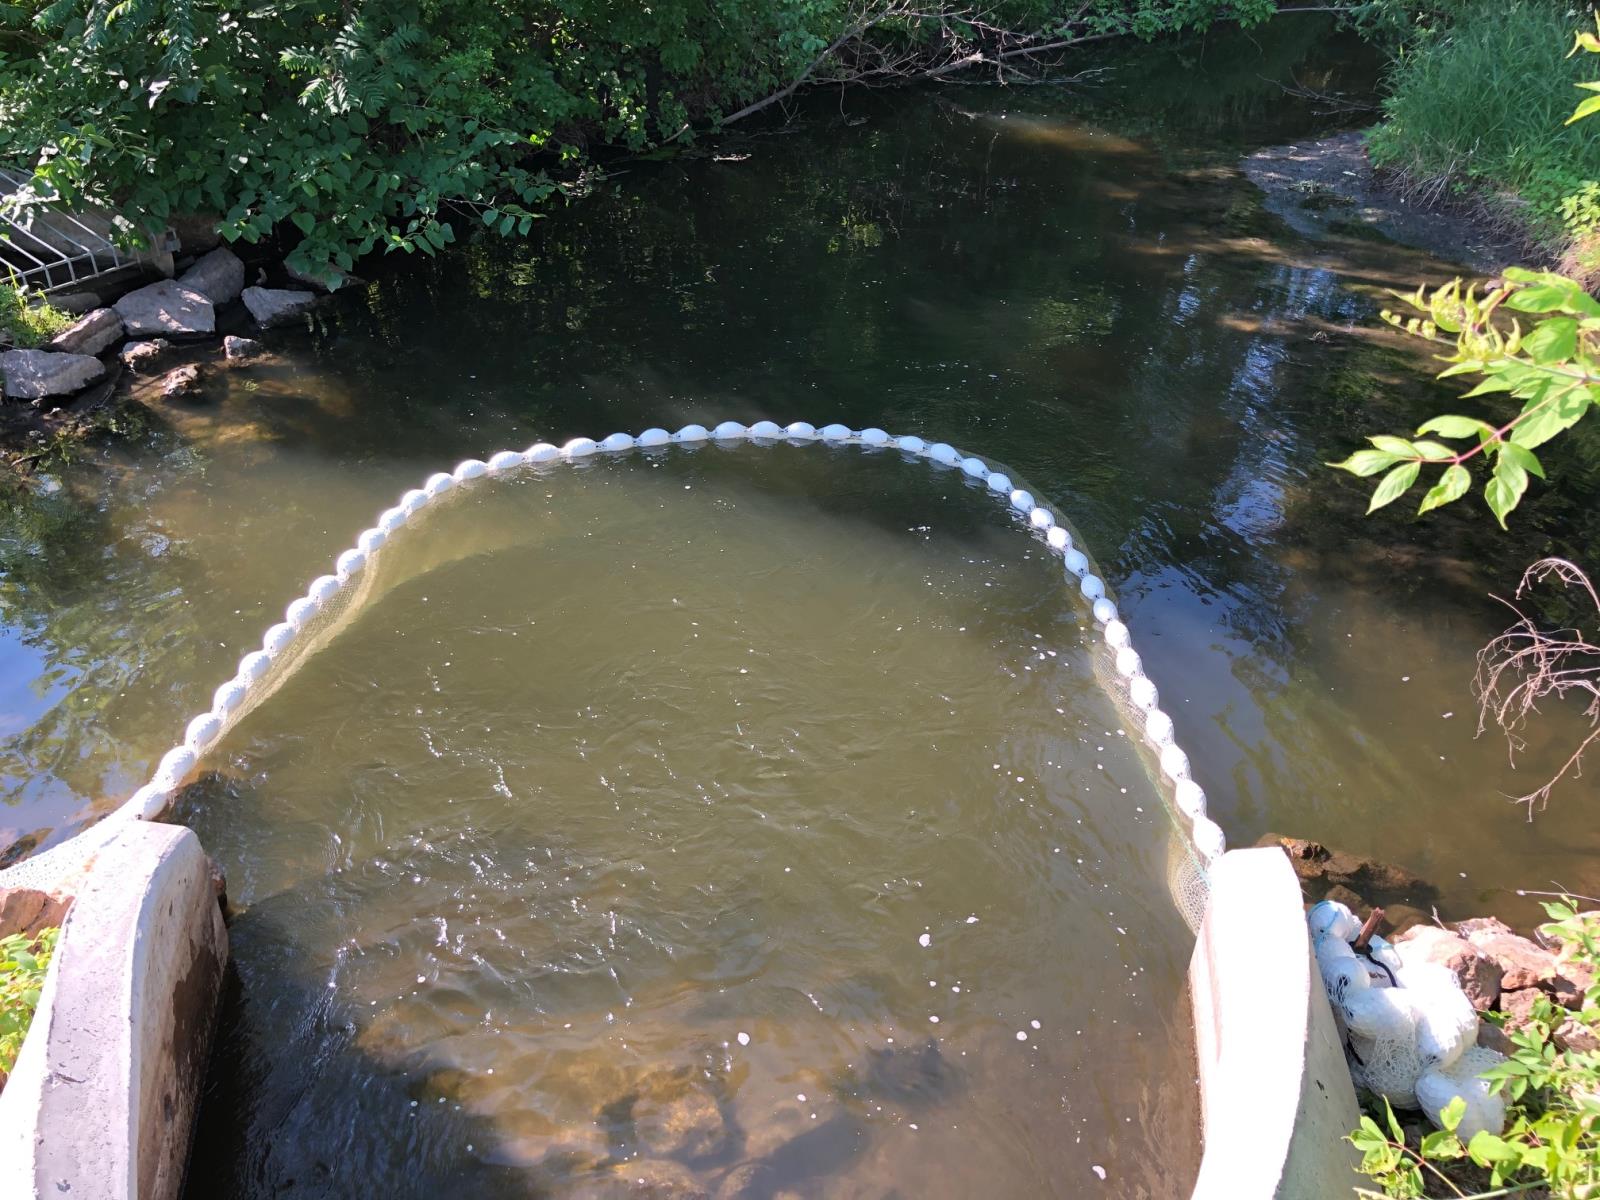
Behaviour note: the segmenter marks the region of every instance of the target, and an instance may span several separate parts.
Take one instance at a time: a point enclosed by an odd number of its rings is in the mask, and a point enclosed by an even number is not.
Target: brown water
[[[952,478],[812,447],[629,462],[484,491],[473,522],[436,536],[444,563],[385,596],[227,740],[225,768],[187,806],[244,911],[232,928],[237,977],[202,1132],[191,1196],[716,1194],[764,1196],[1184,1196],[1198,1153],[1181,973],[1189,941],[1164,892],[1167,826],[1088,669],[1079,619],[1034,546]],[[1091,94],[953,89],[821,103],[796,122],[722,147],[749,159],[642,165],[516,244],[482,243],[432,263],[403,263],[327,306],[315,331],[275,335],[276,361],[214,375],[207,406],[156,409],[151,432],[64,476],[68,492],[9,515],[0,592],[0,784],[17,848],[58,839],[133,787],[288,600],[402,490],[441,465],[501,447],[696,420],[836,420],[937,437],[1010,463],[1088,535],[1232,844],[1276,829],[1401,862],[1438,883],[1442,912],[1532,915],[1515,888],[1597,889],[1592,779],[1575,781],[1533,823],[1508,802],[1560,765],[1577,715],[1550,712],[1514,772],[1499,740],[1474,740],[1469,682],[1475,648],[1506,622],[1493,600],[1534,556],[1596,545],[1600,454],[1570,454],[1501,536],[1480,512],[1362,517],[1364,489],[1323,469],[1368,431],[1398,429],[1455,403],[1412,349],[1375,330],[1381,287],[1449,276],[1449,265],[1354,237],[1312,244],[1289,234],[1232,167],[1241,151],[1329,127],[1271,81],[1337,86],[1352,49],[1302,21],[1126,62]]]

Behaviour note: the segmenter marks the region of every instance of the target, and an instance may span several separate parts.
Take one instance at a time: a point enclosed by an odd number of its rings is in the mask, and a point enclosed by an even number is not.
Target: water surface
[[[355,1172],[422,1194],[464,1170],[487,1192],[569,1186],[629,1154],[625,1098],[717,1109],[723,1140],[659,1155],[662,1187],[725,1187],[740,1162],[801,1195],[958,1195],[1084,1195],[1107,1169],[1107,1195],[1184,1195],[1195,1152],[1177,970],[1188,944],[1161,891],[1161,836],[1118,790],[1142,779],[1092,685],[1074,616],[1027,538],[964,507],[966,493],[923,475],[781,451],[552,479],[549,496],[485,499],[484,542],[386,598],[229,740],[227,769],[188,808],[246,910],[232,930],[239,978],[199,1168],[218,1194],[347,1195]],[[130,790],[287,602],[399,492],[442,464],[497,448],[696,420],[837,420],[944,439],[1011,464],[1089,536],[1231,843],[1287,832],[1401,862],[1436,882],[1443,914],[1534,915],[1513,890],[1558,885],[1599,895],[1588,779],[1569,784],[1532,823],[1510,802],[1559,766],[1580,724],[1552,710],[1513,771],[1500,740],[1476,739],[1468,680],[1524,562],[1546,552],[1583,557],[1597,541],[1600,452],[1560,454],[1505,536],[1480,511],[1362,516],[1366,489],[1324,469],[1369,431],[1401,429],[1457,403],[1417,351],[1378,328],[1384,287],[1450,277],[1453,265],[1353,236],[1311,244],[1273,219],[1234,165],[1245,150],[1339,127],[1277,86],[1362,87],[1371,68],[1323,27],[1300,20],[1121,59],[1096,87],[836,95],[701,156],[634,166],[518,243],[483,241],[435,261],[384,265],[322,310],[315,330],[274,335],[275,360],[213,375],[207,405],[154,408],[152,432],[67,478],[68,493],[9,517],[0,605],[0,782],[13,852],[60,838]],[[958,978],[991,990],[970,1008],[926,1007]],[[674,596],[708,614],[695,648]]]

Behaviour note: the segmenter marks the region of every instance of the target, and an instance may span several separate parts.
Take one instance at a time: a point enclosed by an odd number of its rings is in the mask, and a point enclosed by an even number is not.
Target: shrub
[[[1592,64],[1568,56],[1573,18],[1568,5],[1551,0],[1476,0],[1463,6],[1447,25],[1436,21],[1420,30],[1400,51],[1391,71],[1383,121],[1368,137],[1374,163],[1401,171],[1415,180],[1493,192],[1510,192],[1525,203],[1529,232],[1552,246],[1593,232],[1600,223],[1591,195],[1600,177],[1600,126],[1564,124],[1574,105],[1574,87],[1590,75]]]
[[[59,929],[47,928],[34,937],[18,933],[0,939],[0,1077],[11,1072],[37,1006],[47,970],[59,936]]]
[[[28,292],[16,283],[0,286],[0,341],[22,348],[35,348],[72,324],[73,317],[52,307],[47,301],[31,302]]]

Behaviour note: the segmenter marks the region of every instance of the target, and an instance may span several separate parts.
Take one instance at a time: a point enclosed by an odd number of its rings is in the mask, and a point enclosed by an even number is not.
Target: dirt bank
[[[1424,206],[1407,201],[1368,160],[1363,132],[1353,131],[1322,139],[1263,149],[1246,157],[1241,165],[1246,176],[1267,194],[1266,206],[1299,233],[1316,239],[1331,236],[1377,236],[1425,250],[1487,276],[1507,265],[1528,263],[1530,247],[1500,224],[1461,205]]]

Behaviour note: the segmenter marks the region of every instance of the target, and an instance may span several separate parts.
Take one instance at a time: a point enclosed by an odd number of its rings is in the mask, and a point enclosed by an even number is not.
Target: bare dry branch
[[[1555,774],[1540,787],[1515,799],[1532,815],[1546,805],[1555,786],[1568,777],[1581,777],[1584,754],[1600,740],[1600,646],[1578,628],[1544,630],[1519,605],[1533,588],[1550,582],[1580,593],[1593,605],[1600,630],[1600,591],[1578,566],[1562,558],[1543,558],[1525,571],[1512,601],[1502,601],[1518,616],[1515,623],[1479,651],[1473,688],[1479,704],[1478,734],[1484,733],[1492,722],[1505,733],[1512,765],[1526,744],[1521,732],[1544,699],[1578,703],[1591,729]]]

